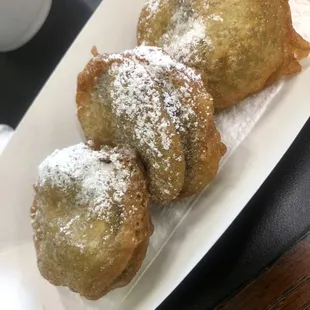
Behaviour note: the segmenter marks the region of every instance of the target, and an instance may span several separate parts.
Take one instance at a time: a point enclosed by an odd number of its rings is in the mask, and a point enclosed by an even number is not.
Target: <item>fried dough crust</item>
[[[235,104],[246,97],[263,89],[283,77],[297,73],[301,71],[300,60],[306,57],[310,52],[310,44],[301,37],[293,28],[289,4],[287,0],[208,0],[153,0],[148,2],[142,11],[138,26],[138,44],[162,47],[169,55],[191,67],[201,71],[205,87],[214,99],[214,105],[216,109],[223,109]]]
[[[78,108],[78,116],[86,137],[100,144],[127,144],[136,149],[145,164],[149,179],[149,187],[152,201],[157,203],[166,204],[181,197],[189,196],[199,192],[213,179],[217,172],[220,160],[225,152],[225,147],[222,143],[213,119],[213,104],[211,96],[205,91],[201,78],[191,69],[173,60],[159,48],[141,47],[120,54],[108,55],[96,54],[81,73],[78,78],[78,87],[76,99]]]
[[[89,299],[98,299],[114,288],[124,286],[130,282],[140,267],[145,256],[150,236],[154,230],[150,219],[148,194],[145,175],[133,151],[127,149],[106,147],[96,150],[83,143],[55,152],[40,164],[38,180],[35,186],[35,196],[31,213],[38,267],[43,277],[53,284],[59,286],[67,286],[73,291]]]

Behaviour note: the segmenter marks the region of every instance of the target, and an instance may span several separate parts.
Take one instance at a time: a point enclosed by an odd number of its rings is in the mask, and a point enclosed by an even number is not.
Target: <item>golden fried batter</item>
[[[158,48],[151,47],[137,49],[131,54],[145,66],[148,72],[162,91],[164,98],[164,104],[172,121],[181,137],[186,164],[185,178],[183,187],[179,198],[193,195],[203,190],[217,174],[220,160],[225,153],[226,149],[216,128],[213,118],[213,101],[211,97],[205,90],[201,79],[194,71],[179,64],[172,62],[170,58]],[[167,70],[167,64],[169,64],[169,70]]]
[[[218,169],[218,164],[226,149],[220,141],[220,136],[214,125],[212,99],[205,91],[200,76],[190,69],[181,64],[175,62],[158,48],[140,47],[122,54],[108,55],[102,55],[96,54],[79,76],[77,97],[78,115],[87,139],[93,139],[97,144],[128,144],[136,149],[145,163],[150,182],[151,199],[155,202],[166,204],[180,196],[188,196],[199,192],[213,179]]]
[[[234,104],[251,94],[257,92],[286,75],[290,75],[300,71],[301,67],[298,60],[305,58],[310,53],[310,44],[297,34],[293,28],[288,0],[180,0],[149,0],[142,11],[138,27],[138,44],[160,46],[174,58],[201,71],[205,87],[214,99],[214,108],[225,108]]]
[[[155,87],[154,83],[143,66],[124,55],[101,55],[97,54],[88,64],[78,79],[78,90],[77,94],[78,116],[86,136],[98,144],[107,144],[111,145],[128,144],[137,150],[146,166],[150,182],[150,191],[153,202],[167,203],[175,198],[183,187],[184,179],[185,163],[180,138],[171,122]]]
[[[55,285],[65,286],[89,299],[98,299],[114,288],[124,286],[130,282],[140,267],[145,256],[149,238],[153,230],[149,215],[148,195],[144,174],[132,150],[125,149],[104,147],[99,150],[95,150],[82,143],[53,153],[45,159],[39,167],[39,174],[35,189],[36,194],[31,212],[38,266],[43,277]]]

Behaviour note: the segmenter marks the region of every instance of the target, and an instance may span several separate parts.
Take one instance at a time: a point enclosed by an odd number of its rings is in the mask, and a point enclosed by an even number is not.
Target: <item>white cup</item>
[[[21,46],[30,40],[37,32],[45,21],[50,9],[52,0],[0,0],[0,52],[3,52],[13,50]]]
[[[13,135],[14,132],[12,128],[6,125],[0,124],[0,154],[4,149],[6,145],[9,141]]]

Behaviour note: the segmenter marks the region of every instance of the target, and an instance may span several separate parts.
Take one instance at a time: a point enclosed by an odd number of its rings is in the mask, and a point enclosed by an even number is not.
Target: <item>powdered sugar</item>
[[[114,63],[110,69],[110,74],[115,76],[111,93],[113,101],[112,106],[115,113],[119,118],[123,118],[133,124],[135,139],[148,147],[148,150],[154,152],[156,156],[162,157],[161,151],[155,144],[157,133],[161,140],[161,144],[165,150],[169,150],[171,143],[171,138],[167,133],[167,127],[171,125],[170,119],[178,132],[186,131],[184,120],[188,120],[195,114],[190,105],[181,104],[181,98],[192,98],[191,103],[193,107],[197,98],[193,94],[190,83],[194,81],[200,83],[201,89],[205,92],[202,84],[200,75],[193,70],[180,63],[173,60],[169,55],[164,53],[161,48],[142,46],[130,51],[125,51],[121,63]],[[179,87],[173,83],[173,78],[183,81],[185,86]],[[166,110],[169,114],[170,120],[163,118],[163,114]],[[109,59],[116,59],[117,55],[111,55]],[[188,121],[187,126],[195,125]],[[166,109],[163,110],[163,102]]]
[[[173,57],[179,61],[187,62],[191,59],[195,58],[199,44],[203,44],[207,46],[212,50],[214,49],[213,42],[209,39],[205,30],[206,28],[204,22],[202,18],[190,12],[185,11],[184,7],[180,6],[176,11],[173,16],[171,20],[171,25],[170,29],[167,33],[163,35],[161,42],[164,50],[165,50]]]
[[[159,8],[159,1],[157,0],[148,0],[147,5],[149,10],[152,14],[156,14],[154,13],[158,12]]]
[[[86,145],[82,143],[60,150],[56,150],[41,163],[39,167],[39,174],[36,186],[39,188],[55,188],[62,191],[69,191],[73,193],[78,188],[74,199],[77,208],[86,206],[89,211],[89,216],[108,220],[109,211],[113,203],[117,202],[120,203],[127,190],[127,184],[130,173],[118,159],[119,154],[110,154],[103,149],[99,151],[92,150]]]
[[[218,21],[219,22],[223,22],[223,18],[221,16],[214,14],[212,14],[208,16],[208,20]]]
[[[141,46],[141,47],[134,49],[132,53],[136,55],[137,59],[142,59],[147,61],[145,67],[152,79],[161,90],[165,107],[174,125],[178,132],[185,132],[186,130],[184,120],[188,120],[196,114],[190,105],[186,106],[180,102],[182,97],[188,98],[192,98],[191,101],[193,107],[196,99],[193,95],[193,90],[189,83],[192,81],[200,81],[200,76],[196,74],[193,70],[180,63],[176,62],[169,56],[160,49],[155,47],[149,47]],[[174,85],[173,78],[180,80],[180,79],[185,83],[185,87],[181,87]],[[192,123],[188,123],[187,126],[193,125]]]
[[[128,59],[124,59],[121,65],[117,64],[113,65],[110,70],[113,75],[115,75],[114,88],[111,92],[113,101],[112,105],[116,115],[125,118],[134,125],[134,138],[142,144],[147,146],[149,150],[155,152],[157,156],[162,157],[161,151],[155,144],[157,133],[161,138],[161,144],[167,151],[171,144],[171,138],[166,133],[166,128],[170,125],[169,120],[163,118],[162,111],[160,94],[157,90],[155,83],[149,75],[143,65]]]
[[[197,82],[201,81],[201,75],[191,68],[185,65],[184,64],[173,59],[159,47],[155,47],[145,46],[142,45],[130,51],[127,51],[127,53],[133,53],[137,58],[141,58],[146,60],[150,66],[148,66],[149,72],[153,69],[153,76],[158,75],[159,71],[161,74],[163,70],[171,70],[175,69],[181,73],[183,73],[182,76],[187,82],[193,81]]]
[[[187,128],[198,127],[197,117],[193,109],[203,100],[208,101],[208,96],[205,90],[200,76],[196,74],[194,70],[188,69],[183,65],[174,61],[159,48],[145,47],[137,47],[136,49],[113,55],[96,55],[89,65],[93,68],[101,68],[96,75],[94,82],[93,103],[101,109],[103,105],[107,105],[114,120],[113,136],[113,143],[127,144],[136,149],[145,165],[150,177],[150,182],[149,190],[153,201],[160,201],[164,203],[171,201],[178,196],[182,188],[184,181],[185,160],[182,145],[185,136],[180,133],[185,132]],[[93,72],[97,69],[87,69]],[[83,72],[88,76],[88,71]],[[180,104],[182,99],[185,104]],[[206,110],[210,106],[206,104]]]
[[[185,62],[195,59],[197,52],[198,46],[202,44],[212,50],[214,49],[213,43],[206,33],[206,26],[202,17],[195,13],[185,2],[176,6],[174,14],[170,19],[168,25],[166,26],[167,32],[163,34],[160,40],[160,44],[168,53],[170,55],[178,61]],[[160,4],[164,2],[158,0],[148,1],[146,5],[147,13],[144,19],[147,20],[151,19],[158,11]],[[209,19],[216,21],[224,21],[220,16],[213,14]],[[151,35],[152,27],[146,27],[145,31],[149,32]]]

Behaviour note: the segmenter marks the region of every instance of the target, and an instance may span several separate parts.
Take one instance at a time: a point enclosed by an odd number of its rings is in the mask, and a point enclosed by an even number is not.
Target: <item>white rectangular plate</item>
[[[272,170],[288,148],[310,115],[310,100],[309,91],[310,67],[306,64],[303,72],[289,81],[279,83],[241,104],[235,110],[217,118],[224,139],[230,146],[228,154],[215,181],[209,186],[201,196],[170,208],[153,208],[153,217],[156,228],[145,262],[139,274],[128,287],[116,290],[97,302],[88,302],[64,288],[56,288],[41,278],[37,269],[32,240],[29,212],[33,197],[32,185],[35,181],[38,164],[55,149],[65,147],[84,140],[76,118],[75,105],[76,77],[90,58],[90,49],[95,44],[100,52],[116,52],[136,46],[136,25],[144,0],[105,0],[80,34],[31,107],[19,126],[13,138],[0,158],[0,193],[1,199],[0,234],[0,309],[36,310],[123,309],[154,309],[165,299],[209,250],[237,216]],[[228,134],[227,127],[234,128],[238,133],[235,137]],[[243,116],[236,119],[234,113],[242,110]],[[240,126],[235,126],[237,120]]]

